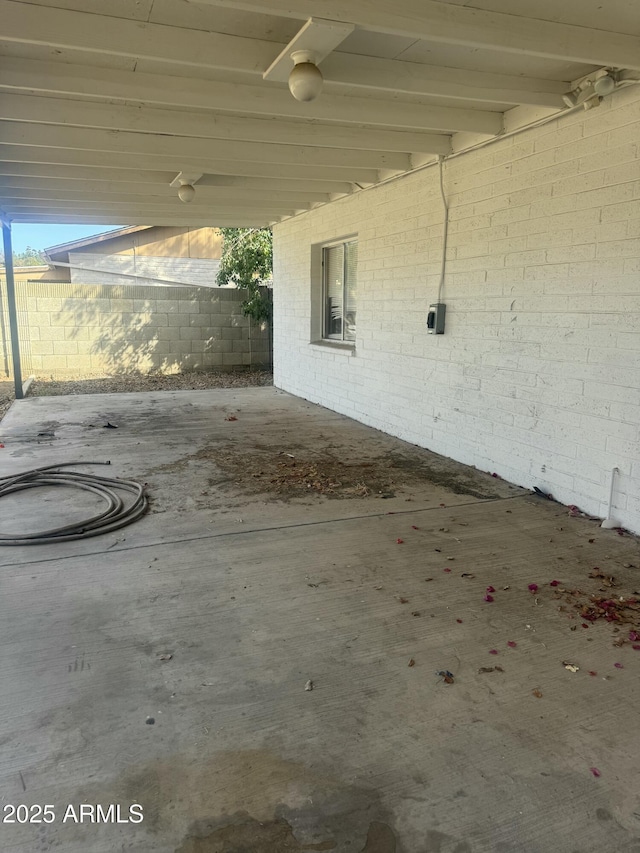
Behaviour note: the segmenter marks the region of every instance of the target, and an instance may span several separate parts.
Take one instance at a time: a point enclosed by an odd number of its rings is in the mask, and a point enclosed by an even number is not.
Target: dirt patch
[[[83,376],[73,377],[63,380],[47,380],[42,377],[37,377],[30,388],[27,396],[49,396],[106,393],[116,393],[170,390],[205,390],[219,388],[236,388],[262,386],[269,386],[273,384],[271,371],[241,371],[200,372],[166,375],[127,375],[103,377],[89,377]]]
[[[246,494],[268,494],[284,501],[307,495],[322,495],[330,499],[369,498],[392,498],[426,482],[445,487],[456,493],[485,499],[497,497],[489,485],[482,482],[482,475],[457,473],[426,461],[423,453],[417,452],[413,455],[388,454],[361,459],[343,461],[330,453],[312,452],[304,448],[293,453],[257,446],[249,451],[217,446],[205,448],[193,455],[194,459],[209,460],[215,464],[219,476],[209,479],[209,485],[213,487],[240,489]]]
[[[14,399],[14,391],[12,382],[4,381],[0,381],[0,421],[11,405]]]

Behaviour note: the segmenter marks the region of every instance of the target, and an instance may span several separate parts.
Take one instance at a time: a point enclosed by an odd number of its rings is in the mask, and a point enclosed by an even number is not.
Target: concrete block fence
[[[156,372],[166,374],[194,371],[232,370],[270,367],[269,331],[242,315],[241,304],[247,293],[242,290],[204,287],[112,286],[29,281],[16,283],[16,293],[23,374],[61,379],[72,376],[97,376]],[[4,282],[0,282],[0,375],[12,376],[10,335]]]

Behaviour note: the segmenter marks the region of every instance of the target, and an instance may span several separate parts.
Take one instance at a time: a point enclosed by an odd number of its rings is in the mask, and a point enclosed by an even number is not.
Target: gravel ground
[[[217,388],[234,388],[272,385],[272,373],[268,371],[244,371],[240,372],[219,372],[166,375],[155,375],[95,377],[88,377],[80,375],[61,380],[48,380],[36,377],[28,391],[28,396],[46,396],[173,390],[203,390]],[[0,421],[14,399],[12,382],[0,381]]]

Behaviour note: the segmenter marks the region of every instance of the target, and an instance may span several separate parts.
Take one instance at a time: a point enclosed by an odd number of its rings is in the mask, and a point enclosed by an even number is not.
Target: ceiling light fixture
[[[202,174],[181,171],[171,182],[170,186],[177,189],[178,198],[184,203],[189,203],[193,201],[196,195],[195,183],[202,177]]]
[[[302,102],[308,102],[313,100],[321,93],[323,84],[323,77],[315,62],[315,57],[313,51],[305,50],[300,50],[291,52],[291,58],[295,64],[288,78],[289,89],[295,99]]]
[[[185,203],[189,203],[195,198],[196,192],[194,186],[188,183],[184,183],[179,187],[178,192],[178,196],[181,201]]]

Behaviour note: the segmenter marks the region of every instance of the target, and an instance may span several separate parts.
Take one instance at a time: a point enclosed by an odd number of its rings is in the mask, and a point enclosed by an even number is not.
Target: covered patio
[[[110,474],[145,484],[151,511],[133,525],[97,538],[48,545],[0,547],[2,853],[116,853],[306,853],[640,853],[637,742],[640,532],[640,295],[640,15],[624,0],[397,0],[15,0],[0,0],[0,198],[16,393],[20,398],[19,319],[12,290],[11,228],[32,223],[274,228],[274,388],[18,399],[0,425],[1,476],[52,464],[111,461]],[[54,528],[93,510],[92,498],[59,488],[2,497],[0,533]],[[299,71],[312,88],[299,100]]]
[[[639,543],[497,478],[444,459],[274,388],[26,399],[14,405],[1,425],[3,473],[13,473],[47,464],[111,459],[111,475],[147,482],[152,509],[141,521],[116,533],[75,543],[2,549],[1,643],[2,647],[1,780],[4,804],[54,804],[56,819],[50,824],[2,825],[2,851],[238,853],[328,850],[367,853],[466,853],[638,850],[636,731],[637,663],[626,623],[584,619],[581,608],[609,582],[608,596],[630,596],[638,589]],[[22,493],[2,501],[2,532],[40,529],[88,511],[87,500],[63,489]],[[122,822],[136,802],[145,816],[140,824],[62,820],[69,804],[120,805]]]

